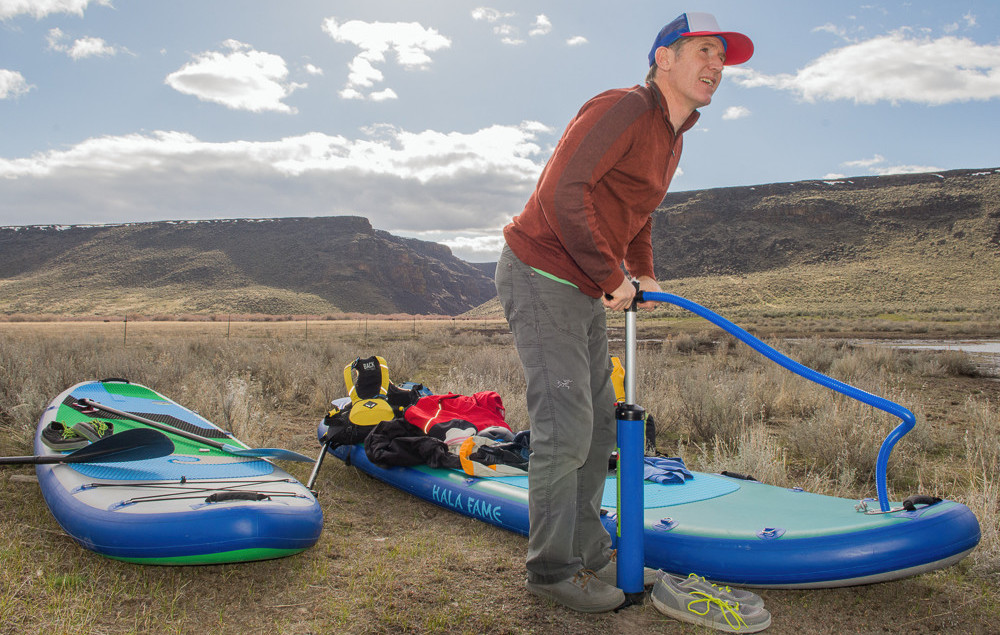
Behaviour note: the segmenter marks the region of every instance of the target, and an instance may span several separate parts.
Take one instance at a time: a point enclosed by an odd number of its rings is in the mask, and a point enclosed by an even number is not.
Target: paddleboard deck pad
[[[681,484],[643,483],[645,566],[683,575],[695,573],[721,583],[768,588],[818,588],[856,585],[899,579],[958,563],[980,540],[980,524],[967,506],[949,500],[890,513],[864,513],[857,501],[772,486],[745,479],[691,471],[694,477]],[[527,476],[476,478],[459,471],[422,466],[382,468],[368,460],[362,444],[334,448],[331,454],[374,477],[426,501],[504,529],[528,535]],[[616,481],[612,472],[604,486],[603,520],[617,546]],[[320,422],[317,436],[322,437],[327,428]],[[878,509],[878,504],[868,503],[869,511]]]
[[[318,503],[308,489],[281,468],[264,459],[239,456],[166,432],[175,447],[173,454],[153,459],[113,463],[87,463],[36,465],[36,471],[44,498],[57,522],[77,543],[103,556],[141,564],[174,565],[214,564],[269,559],[299,553],[316,543],[322,530],[322,513]],[[118,380],[80,382],[57,396],[42,413],[35,436],[36,455],[60,455],[42,442],[40,433],[54,420],[68,426],[97,419],[112,423],[115,432],[148,426],[104,411],[88,411],[79,404],[83,398],[239,448],[247,447],[204,418],[145,386]]]

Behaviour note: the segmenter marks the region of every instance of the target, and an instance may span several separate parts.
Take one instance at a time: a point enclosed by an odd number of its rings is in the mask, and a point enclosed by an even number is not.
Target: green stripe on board
[[[135,558],[107,556],[112,559],[138,564],[153,565],[195,565],[235,563],[280,558],[300,553],[304,549],[289,549],[253,548],[216,553],[202,554],[187,556],[156,558]]]
[[[164,397],[150,389],[139,385],[116,382],[110,382],[108,383],[102,383],[102,385],[108,393],[117,395],[154,400],[164,400]]]

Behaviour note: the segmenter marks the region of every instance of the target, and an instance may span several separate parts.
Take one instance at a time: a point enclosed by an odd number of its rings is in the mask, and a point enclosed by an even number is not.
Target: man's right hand
[[[619,311],[627,309],[631,305],[636,293],[636,289],[631,280],[626,277],[614,292],[610,296],[606,293],[602,299],[603,305],[608,309],[615,311]]]

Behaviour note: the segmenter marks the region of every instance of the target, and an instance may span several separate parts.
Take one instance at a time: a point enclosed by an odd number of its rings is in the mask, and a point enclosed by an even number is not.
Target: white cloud
[[[472,10],[471,14],[474,20],[490,22],[491,23],[517,16],[515,12],[502,12],[496,9],[485,7],[480,7]]]
[[[64,53],[75,60],[98,56],[105,57],[110,57],[126,50],[122,48],[111,45],[101,38],[91,37],[85,37],[74,40],[71,44],[66,43],[70,37],[58,28],[53,28],[48,32],[47,39],[49,49]]]
[[[492,30],[495,35],[499,36],[502,43],[509,45],[520,45],[525,44],[525,40],[521,37],[521,28],[511,21],[518,16],[516,12],[502,12],[496,9],[488,7],[479,7],[471,11],[471,15],[474,20],[493,24]],[[529,36],[534,37],[548,35],[552,30],[552,23],[548,16],[539,13],[531,24],[527,26]]]
[[[102,38],[86,37],[74,41],[73,45],[68,52],[69,56],[75,60],[88,57],[99,56],[107,57],[117,55],[119,48],[109,45]]]
[[[587,44],[589,42],[587,38],[583,36],[575,36],[567,39],[566,44],[570,46],[578,46]]]
[[[7,99],[16,98],[26,93],[34,87],[28,84],[23,76],[20,72],[4,69],[0,69],[0,100]]]
[[[187,133],[165,131],[89,139],[67,149],[49,151],[22,158],[0,160],[0,225],[31,223],[70,223],[85,217],[97,222],[234,217],[310,216],[356,213],[370,218],[376,227],[418,230],[494,230],[521,210],[548,156],[544,148],[556,132],[534,121],[514,126],[491,126],[468,134],[427,130],[415,133],[389,125],[373,126],[357,139],[315,132],[271,141],[204,142]]]
[[[378,91],[371,93],[368,97],[373,101],[377,102],[395,99],[399,99],[397,93],[390,88],[383,89],[385,90]]]
[[[841,164],[848,167],[870,168],[881,163],[885,163],[885,159],[882,155],[876,154],[872,158],[855,160],[845,162]]]
[[[722,120],[736,120],[748,117],[751,115],[751,111],[747,108],[743,106],[733,106],[726,109],[722,116]]]
[[[525,41],[519,37],[519,30],[514,26],[507,24],[501,24],[493,27],[493,32],[497,35],[499,35],[502,43],[509,45],[517,45],[524,44]]]
[[[406,70],[426,68],[432,61],[429,53],[450,47],[452,41],[432,28],[428,28],[414,22],[406,23],[366,22],[354,20],[339,24],[335,18],[327,18],[323,24],[323,29],[335,42],[355,44],[361,51],[349,64],[350,71],[347,84],[340,94],[347,99],[364,99],[366,94],[360,89],[371,89],[375,83],[384,81],[384,75],[375,65],[385,63],[387,52],[394,51],[398,63]],[[382,100],[397,97],[390,88],[367,95],[371,100]]]
[[[940,170],[940,168],[934,166],[918,165],[881,165],[887,162],[886,158],[879,154],[875,154],[872,158],[860,159],[843,162],[841,165],[851,168],[855,168],[866,170],[870,173],[876,175],[906,174],[932,172]]]
[[[371,60],[359,56],[353,59],[349,65],[348,86],[367,88],[373,87],[374,83],[383,81],[384,77],[383,73],[374,66]]]
[[[355,89],[347,87],[343,89],[338,93],[341,98],[347,100],[362,100],[366,98],[364,94],[360,92]]]
[[[165,83],[180,92],[194,96],[203,101],[218,103],[236,110],[247,110],[253,112],[273,111],[294,114],[296,110],[281,101],[295,90],[306,85],[289,82],[287,66],[283,58],[277,55],[255,50],[247,44],[234,40],[228,40],[223,43],[226,52],[205,52],[195,56],[194,60],[166,77]]]
[[[495,25],[492,28],[493,33],[499,36],[502,43],[510,45],[519,45],[524,43],[524,40],[519,37],[519,29],[507,21],[511,18],[515,18],[517,14],[513,12],[502,12],[496,9],[485,7],[480,7],[472,10],[471,14],[473,19],[477,21],[484,21]]]
[[[969,11],[962,17],[963,23],[957,21],[944,25],[941,27],[944,32],[950,34],[958,31],[964,27],[968,29],[971,29],[977,26],[977,17]]]
[[[811,32],[827,32],[843,39],[848,39],[846,29],[842,27],[839,27],[831,23],[828,23],[821,26],[813,28]]]
[[[85,10],[92,1],[98,6],[112,7],[111,0],[0,0],[0,20],[5,20],[21,15],[30,15],[38,20],[50,14],[59,13],[75,14],[82,17]]]
[[[940,171],[940,167],[925,165],[897,165],[873,169],[876,175],[909,174],[915,174]]]
[[[846,99],[861,104],[913,102],[933,105],[1000,98],[1000,45],[982,45],[968,39],[946,36],[935,39],[911,37],[906,31],[898,31],[830,51],[793,74],[765,75],[747,68],[734,67],[726,70],[738,84],[748,87],[766,87],[794,92],[807,102]]]
[[[311,75],[320,76],[324,74],[323,69],[314,65],[310,63],[307,63],[304,68],[307,73]]]
[[[391,233],[399,236],[434,242],[448,246],[455,256],[471,262],[481,262],[496,261],[505,243],[501,225],[491,230],[487,229],[478,231],[445,231],[441,230],[425,231],[416,231],[400,229],[393,227],[388,228]]]
[[[545,14],[541,14],[536,17],[535,22],[529,32],[529,36],[540,36],[549,34],[552,29],[552,24],[549,18]]]

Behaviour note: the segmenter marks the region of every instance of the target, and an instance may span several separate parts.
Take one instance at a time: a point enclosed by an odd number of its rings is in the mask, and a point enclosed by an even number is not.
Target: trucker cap
[[[683,13],[668,24],[659,32],[649,53],[648,58],[650,67],[655,63],[655,51],[662,46],[668,46],[682,37],[716,36],[722,40],[726,51],[725,65],[731,65],[740,64],[748,60],[752,56],[754,49],[752,41],[745,35],[735,32],[721,31],[716,19],[712,14],[695,12]]]

